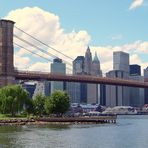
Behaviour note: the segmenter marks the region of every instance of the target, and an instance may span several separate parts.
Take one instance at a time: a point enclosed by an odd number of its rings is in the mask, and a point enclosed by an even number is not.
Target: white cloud
[[[50,70],[50,63],[37,62],[35,63],[34,64],[30,66],[28,70],[32,71],[36,71],[49,72]]]
[[[31,58],[22,56],[14,55],[14,66],[18,68],[19,69],[23,70],[24,69],[28,69],[28,68],[30,65],[30,59]]]
[[[148,41],[135,41],[135,42],[127,44],[120,46],[106,46],[91,47],[91,51],[94,53],[96,50],[97,52],[101,63],[101,67],[103,71],[103,73],[107,73],[106,72],[113,69],[113,52],[116,51],[122,51],[126,52],[130,54],[130,64],[137,64],[141,65],[142,69],[142,70],[148,66],[148,62],[142,62],[144,61],[140,58],[139,54],[144,54],[142,55],[148,56]]]
[[[63,28],[62,28],[60,24],[60,20],[58,16],[52,13],[48,12],[45,11],[37,7],[29,8],[31,7],[26,7],[22,9],[17,9],[13,11],[10,12],[5,18],[10,19],[16,22],[16,26],[20,28],[26,32],[32,35],[38,39],[42,41],[68,55],[69,53],[73,53],[72,55],[76,54],[75,50],[77,49],[80,51],[85,48],[88,44],[90,40],[90,36],[89,35],[85,30],[81,30],[77,32],[76,31],[68,32],[70,33],[65,33]],[[32,39],[15,28],[14,33],[15,31],[15,34],[21,38],[22,38],[41,48],[46,50],[53,54],[62,58],[63,58],[60,54],[42,45],[36,41]],[[22,42],[15,38],[14,41],[23,46],[33,51],[38,52],[37,50]],[[22,49],[17,53],[21,56],[25,54],[29,54],[29,52],[27,52],[23,49]]]
[[[79,55],[84,55],[86,49],[88,44],[91,39],[90,35],[85,30],[75,31],[74,30],[68,33],[66,33],[60,24],[60,20],[58,16],[52,13],[48,12],[45,11],[37,7],[32,7],[34,8],[25,7],[27,8],[19,9],[10,12],[6,18],[10,19],[16,22],[16,26],[20,28],[30,34],[34,36],[40,40],[52,46],[67,55],[74,59],[75,58]],[[131,53],[131,63],[136,63],[141,65],[144,69],[148,63],[143,63],[138,54],[148,54],[148,41],[135,41],[135,42],[122,45],[123,46],[94,46],[90,47],[93,54],[96,50],[97,52],[101,63],[101,67],[104,73],[112,69],[113,68],[112,63],[113,55],[113,51],[124,51],[130,53]],[[33,59],[30,59],[30,53],[25,50],[22,48],[17,52],[15,54],[15,67],[16,65],[19,69],[38,70],[45,71],[49,71],[50,69],[50,65],[47,61],[47,63],[43,62],[34,62],[33,64]],[[72,64],[72,60],[70,60],[58,53],[48,48],[33,40],[29,37],[27,36],[15,29],[14,31],[16,35],[28,41],[29,41],[37,46],[42,48],[63,59],[67,61],[68,59],[71,64]],[[15,38],[15,42],[37,53],[39,53],[39,51],[27,45],[16,39]],[[49,58],[47,55],[45,57]],[[41,55],[45,56],[44,54]]]
[[[130,5],[129,10],[132,10],[137,8],[143,5],[144,1],[145,0],[133,0],[132,4]]]

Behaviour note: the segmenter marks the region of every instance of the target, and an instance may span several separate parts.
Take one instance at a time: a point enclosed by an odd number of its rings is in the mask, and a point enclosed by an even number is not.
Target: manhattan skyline
[[[0,9],[1,18],[5,18],[10,19],[16,22],[16,26],[22,29],[28,33],[35,36],[35,37],[49,45],[72,57],[74,59],[79,55],[84,55],[87,47],[89,45],[93,55],[96,51],[100,60],[101,65],[101,69],[106,72],[112,69],[112,57],[113,51],[122,51],[130,53],[130,64],[138,64],[142,66],[142,70],[147,67],[148,63],[147,59],[148,57],[148,34],[146,33],[148,21],[147,19],[148,9],[148,0],[136,0],[132,1],[126,0],[124,2],[120,2],[116,0],[104,1],[98,0],[100,1],[94,0],[92,4],[92,2],[82,0],[81,2],[77,1],[70,2],[66,0],[60,1],[43,1],[45,2],[37,1],[29,2],[25,0],[23,1],[14,0],[13,2],[8,2],[7,0],[0,3],[4,6]],[[45,71],[49,71],[49,63],[34,56],[29,53],[23,49],[15,48],[15,66],[21,69],[38,70]],[[15,29],[15,34],[25,38],[26,40],[30,40],[25,36]],[[47,50],[52,52],[51,49],[45,49]],[[54,53],[58,56],[60,54]],[[29,48],[36,51],[30,47]],[[23,44],[25,47],[27,46]]]

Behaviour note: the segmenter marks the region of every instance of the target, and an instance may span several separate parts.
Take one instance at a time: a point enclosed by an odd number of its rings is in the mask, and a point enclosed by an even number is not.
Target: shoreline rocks
[[[118,117],[114,116],[106,116],[102,117],[103,116],[99,117],[90,117],[88,118],[84,117],[80,117],[74,118],[76,117],[62,118],[63,117],[59,118],[44,118],[32,119],[34,118],[29,119],[25,118],[26,119],[16,119],[18,118],[12,119],[1,119],[0,122],[0,126],[4,126],[6,125],[11,126],[16,125],[20,126],[18,125],[48,125],[52,124],[53,126],[53,124],[57,125],[59,124],[63,125],[78,124],[97,124],[112,123],[116,123],[116,118]]]

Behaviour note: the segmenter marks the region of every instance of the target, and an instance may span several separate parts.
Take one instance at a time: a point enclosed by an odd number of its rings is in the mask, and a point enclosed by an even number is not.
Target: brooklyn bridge
[[[43,72],[27,71],[16,70],[14,67],[14,60],[13,56],[14,52],[14,45],[13,38],[14,36],[18,37],[13,33],[14,26],[14,22],[9,20],[0,20],[0,87],[6,86],[6,85],[15,83],[15,80],[35,80],[39,81],[43,80],[52,81],[58,81],[77,82],[91,83],[98,84],[104,84],[113,85],[126,86],[133,87],[148,88],[148,83],[144,82],[141,82],[133,80],[128,80],[116,78],[111,78],[94,76],[84,75],[60,74]]]

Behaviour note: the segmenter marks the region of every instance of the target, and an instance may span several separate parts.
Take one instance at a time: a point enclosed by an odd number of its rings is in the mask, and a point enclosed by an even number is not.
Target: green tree
[[[41,94],[37,94],[33,100],[34,110],[34,112],[35,114],[40,116],[45,112],[44,107],[46,97]]]
[[[23,109],[26,99],[28,99],[29,95],[27,91],[26,91],[19,85],[11,85],[4,87],[0,89],[0,112],[4,114],[6,114],[7,113],[12,115],[13,116],[17,115],[15,114],[17,113],[23,110]]]
[[[26,98],[25,105],[25,110],[28,115],[34,113],[34,111],[33,100],[29,98],[27,100]]]
[[[70,99],[67,93],[62,91],[58,91],[60,90],[56,91],[51,95],[51,96],[46,99],[45,103],[45,107],[46,113],[50,114],[54,113],[53,114],[61,115],[67,111],[69,109],[70,103],[69,99]]]

